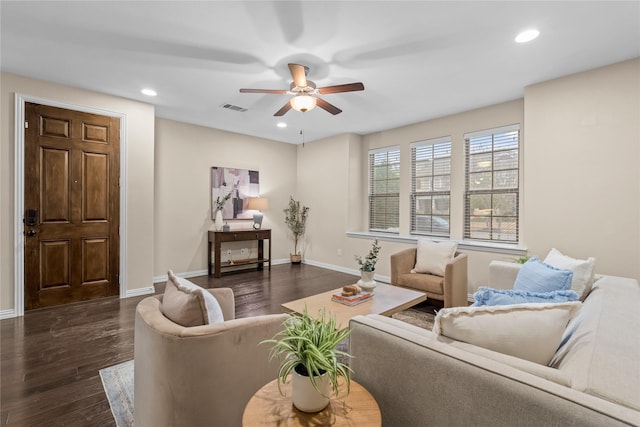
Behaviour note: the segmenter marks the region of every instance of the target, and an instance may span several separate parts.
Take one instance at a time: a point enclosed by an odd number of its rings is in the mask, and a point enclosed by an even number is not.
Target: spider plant
[[[335,316],[325,313],[324,309],[320,310],[317,319],[310,316],[305,308],[302,315],[290,317],[283,322],[284,330],[278,333],[271,339],[261,342],[274,344],[270,352],[270,360],[284,357],[278,372],[278,387],[281,394],[283,394],[281,387],[294,369],[301,375],[308,376],[315,390],[322,395],[315,378],[327,372],[333,393],[338,395],[338,377],[344,377],[348,396],[350,389],[350,368],[339,360],[338,355],[348,358],[353,357],[345,352],[337,349],[337,345],[352,332],[348,329],[340,330],[336,324]]]

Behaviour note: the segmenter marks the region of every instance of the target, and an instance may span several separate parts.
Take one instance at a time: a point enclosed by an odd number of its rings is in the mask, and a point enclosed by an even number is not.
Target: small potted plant
[[[311,317],[305,309],[301,316],[292,316],[283,322],[284,330],[277,334],[273,338],[262,342],[273,344],[270,354],[270,361],[274,358],[281,358],[282,362],[278,372],[278,388],[283,395],[281,386],[290,380],[292,384],[292,402],[300,410],[306,412],[317,412],[325,408],[329,401],[329,396],[332,390],[334,395],[338,396],[338,378],[343,377],[345,381],[347,396],[350,390],[350,368],[340,360],[339,356],[343,358],[351,358],[349,354],[337,348],[338,344],[350,335],[351,329],[340,330],[336,324],[335,316],[327,315],[323,308],[316,319]]]
[[[375,239],[372,244],[372,248],[368,254],[364,259],[359,255],[355,255],[354,258],[360,266],[361,278],[358,282],[358,285],[365,291],[372,292],[376,285],[375,281],[373,279],[375,272],[375,267],[381,247],[378,243],[378,239]]]
[[[231,198],[232,193],[230,192],[223,196],[217,196],[215,203],[216,210],[214,220],[215,225],[215,229],[218,231],[222,230],[223,226],[223,220],[222,211],[226,202]]]
[[[305,232],[306,228],[306,222],[308,215],[309,208],[301,204],[301,202],[294,200],[292,196],[290,196],[289,205],[284,211],[285,215],[285,222],[293,236],[294,242],[294,252],[290,256],[291,262],[297,264],[301,262],[302,256],[298,249],[298,244]]]

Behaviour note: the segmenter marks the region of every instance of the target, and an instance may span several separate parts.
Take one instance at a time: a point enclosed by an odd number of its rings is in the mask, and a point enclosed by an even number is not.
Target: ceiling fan
[[[288,66],[293,79],[289,90],[251,89],[240,89],[240,93],[258,93],[273,94],[294,95],[287,103],[274,114],[274,116],[282,116],[292,108],[298,111],[304,112],[311,111],[316,105],[334,115],[341,113],[342,110],[316,95],[322,95],[345,92],[358,91],[364,90],[364,86],[361,82],[330,86],[318,88],[314,82],[306,78],[309,68],[302,65],[289,63]]]

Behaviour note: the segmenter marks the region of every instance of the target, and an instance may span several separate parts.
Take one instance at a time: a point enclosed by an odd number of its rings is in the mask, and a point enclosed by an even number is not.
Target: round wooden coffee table
[[[364,387],[352,380],[350,394],[344,397],[344,384],[341,384],[339,397],[331,397],[328,407],[317,413],[307,413],[300,411],[293,406],[291,399],[291,382],[281,386],[285,396],[281,395],[278,389],[277,380],[273,380],[255,393],[246,406],[243,415],[242,423],[243,427],[264,426],[358,426],[381,426],[381,414],[377,403],[373,397]]]

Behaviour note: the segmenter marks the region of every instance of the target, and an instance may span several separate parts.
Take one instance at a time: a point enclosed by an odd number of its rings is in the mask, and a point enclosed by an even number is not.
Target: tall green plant
[[[278,374],[278,388],[283,395],[281,387],[294,369],[301,375],[308,375],[313,386],[318,393],[322,393],[319,389],[315,377],[327,373],[334,393],[338,395],[338,377],[344,377],[348,395],[350,388],[350,380],[349,373],[351,369],[345,364],[339,361],[338,356],[351,357],[348,353],[337,349],[337,345],[351,333],[350,329],[339,330],[336,324],[335,316],[327,316],[324,309],[320,310],[317,320],[311,317],[305,308],[301,316],[292,316],[283,322],[284,330],[275,335],[272,339],[266,340],[261,343],[271,343],[270,360],[277,358],[283,358]]]
[[[284,211],[285,215],[285,222],[293,235],[294,241],[294,255],[298,255],[298,243],[300,238],[304,235],[306,228],[306,224],[309,208],[301,204],[301,202],[294,200],[292,196],[290,196],[289,205]]]

